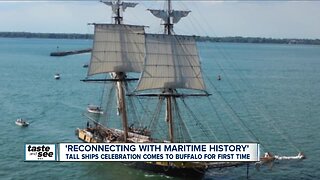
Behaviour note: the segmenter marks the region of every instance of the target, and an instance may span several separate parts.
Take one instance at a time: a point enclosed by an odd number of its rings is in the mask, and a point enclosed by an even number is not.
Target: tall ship
[[[103,2],[112,8],[114,16],[114,24],[94,24],[94,39],[90,63],[88,69],[88,78],[82,81],[108,83],[109,91],[115,89],[115,94],[117,115],[120,119],[118,126],[112,127],[110,123],[105,124],[90,117],[86,128],[76,130],[76,134],[80,140],[90,143],[182,143],[196,142],[192,136],[194,130],[199,130],[190,126],[190,119],[196,123],[201,124],[200,120],[192,112],[190,117],[186,122],[183,118],[185,112],[180,106],[188,107],[185,100],[199,101],[203,98],[207,98],[211,94],[207,91],[203,75],[199,55],[196,44],[196,36],[176,35],[173,26],[190,13],[190,11],[173,10],[171,0],[166,1],[166,10],[148,9],[154,16],[161,19],[164,26],[163,34],[149,34],[145,32],[146,26],[124,24],[122,14],[127,7],[135,7],[137,3],[118,1]],[[221,168],[244,165],[249,162],[136,162],[130,164],[140,168],[175,176],[202,176],[209,168]],[[137,123],[129,116],[131,109],[128,104],[132,104],[131,98],[146,99],[149,104],[139,103],[143,108],[137,108],[140,114],[149,114],[148,105],[156,107],[146,121]],[[269,155],[262,159],[261,163],[272,161],[276,158]],[[105,74],[109,78],[91,78],[99,74]],[[135,90],[130,90],[128,85],[133,82]],[[103,117],[108,117],[110,113],[103,113]],[[131,73],[137,74],[130,78]],[[105,107],[106,110],[115,107]]]

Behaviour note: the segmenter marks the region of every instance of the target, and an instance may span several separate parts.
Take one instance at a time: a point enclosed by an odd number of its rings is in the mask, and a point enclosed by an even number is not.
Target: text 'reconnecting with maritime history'
[[[152,143],[148,144],[130,143],[87,143],[61,143],[59,146],[59,161],[222,161],[248,161],[259,161],[259,144],[255,143],[169,143]]]

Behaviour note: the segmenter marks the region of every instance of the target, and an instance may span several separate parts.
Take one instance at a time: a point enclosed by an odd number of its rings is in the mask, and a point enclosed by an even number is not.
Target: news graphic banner
[[[250,162],[255,161],[259,161],[259,144],[255,143],[59,143],[59,161],[172,161],[218,161],[222,162],[243,161]]]
[[[25,161],[57,161],[56,146],[56,144],[25,144]]]

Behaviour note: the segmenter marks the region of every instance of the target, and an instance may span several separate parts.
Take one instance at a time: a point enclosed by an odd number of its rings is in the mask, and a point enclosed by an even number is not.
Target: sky
[[[173,2],[173,8],[179,10],[191,10],[191,13],[174,26],[174,31],[178,34],[196,35],[217,37],[234,36],[275,38],[297,38],[320,39],[320,1],[250,1],[196,1],[194,0],[182,1],[177,0]],[[0,0],[0,32],[8,31],[19,32],[67,33],[93,33],[93,27],[86,24],[90,23],[111,23],[112,12],[110,7],[98,1],[93,0],[89,1],[80,0],[76,1],[56,1],[52,0],[42,1],[38,0],[34,1],[16,1],[12,0],[6,1]],[[135,8],[126,9],[124,16],[124,23],[131,24],[144,25],[148,26],[147,32],[160,33],[163,31],[160,20],[152,16],[146,9],[161,9],[165,6],[163,1],[141,0],[136,0],[140,4]]]

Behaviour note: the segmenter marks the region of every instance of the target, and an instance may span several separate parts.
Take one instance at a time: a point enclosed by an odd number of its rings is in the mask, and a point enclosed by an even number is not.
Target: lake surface
[[[263,152],[267,151],[281,155],[295,155],[302,150],[308,158],[303,161],[283,162],[275,164],[272,169],[263,166],[258,172],[251,164],[249,171],[249,179],[320,179],[320,120],[320,46],[302,45],[255,44],[209,43],[198,43],[206,83],[208,90],[211,95],[210,100],[204,100],[190,105],[197,111],[201,112],[201,122],[209,128],[217,141],[224,142],[237,141],[242,142],[258,140],[262,144]],[[81,66],[90,60],[90,53],[63,57],[49,57],[50,52],[58,50],[71,50],[91,47],[93,41],[87,40],[29,39],[18,38],[14,39],[0,38],[0,98],[1,106],[0,110],[2,126],[0,133],[0,179],[153,179],[168,179],[168,177],[131,168],[119,163],[109,162],[24,162],[24,143],[45,143],[80,142],[75,135],[76,128],[85,126],[87,120],[83,115],[88,103],[99,104],[104,86],[98,84],[81,82],[80,79],[86,78],[86,69]],[[205,175],[204,179],[246,179],[246,167],[233,168],[209,170]],[[32,124],[27,128],[21,128],[15,125],[15,120],[20,117],[25,118]],[[61,73],[61,81],[53,78],[55,73]],[[215,111],[208,111],[205,107],[211,105],[215,107]],[[218,74],[223,78],[220,82],[216,79]]]

